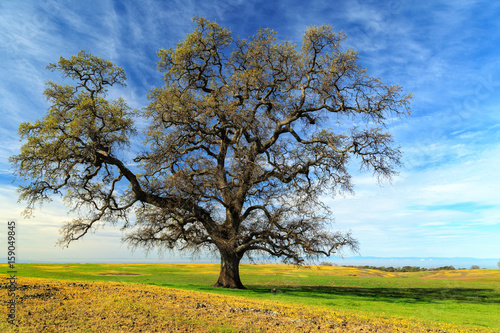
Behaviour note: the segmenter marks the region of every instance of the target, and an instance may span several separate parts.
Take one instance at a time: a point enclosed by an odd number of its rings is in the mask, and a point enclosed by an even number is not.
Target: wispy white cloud
[[[422,171],[402,172],[401,176],[395,178],[392,185],[378,187],[374,181],[367,181],[366,176],[362,176],[361,183],[354,180],[358,185],[357,194],[353,197],[335,199],[330,202],[336,221],[335,226],[341,229],[353,229],[354,235],[360,237],[362,254],[368,253],[386,257],[394,247],[399,247],[402,255],[410,255],[416,249],[431,256],[433,251],[451,256],[470,256],[489,257],[496,249],[496,237],[492,237],[492,230],[500,231],[500,196],[498,189],[500,174],[492,166],[500,164],[500,145],[493,150],[483,151],[475,160],[468,163],[455,162],[450,164],[442,164]],[[472,244],[474,238],[481,241],[481,246],[457,246],[457,244]],[[455,239],[457,243],[447,242],[437,242],[436,239]],[[406,252],[399,243],[411,243]]]

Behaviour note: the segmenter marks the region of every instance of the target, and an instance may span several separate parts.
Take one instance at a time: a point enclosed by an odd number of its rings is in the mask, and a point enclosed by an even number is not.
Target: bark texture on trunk
[[[241,282],[239,274],[239,265],[241,258],[237,255],[233,253],[229,253],[221,251],[221,263],[220,274],[217,282],[212,287],[217,287],[237,289],[246,289]]]

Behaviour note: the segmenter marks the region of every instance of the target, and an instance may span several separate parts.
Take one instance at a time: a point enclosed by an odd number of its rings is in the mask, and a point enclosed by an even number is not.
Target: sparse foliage
[[[123,222],[123,228],[130,231],[124,240],[137,247],[193,250],[208,249],[218,251],[221,257],[221,274],[215,286],[243,288],[238,269],[240,260],[251,253],[262,253],[281,258],[286,262],[301,263],[304,259],[335,254],[345,247],[356,249],[357,243],[350,234],[330,230],[331,213],[321,199],[325,196],[353,189],[347,164],[356,158],[364,169],[371,169],[378,177],[391,177],[400,162],[400,152],[383,126],[394,117],[408,113],[409,96],[403,95],[401,87],[384,85],[379,79],[370,77],[358,64],[356,52],[340,48],[345,36],[327,26],[311,27],[304,33],[302,47],[298,48],[290,42],[277,40],[275,32],[265,28],[247,39],[234,39],[229,31],[203,18],[195,18],[196,29],[174,48],[159,51],[159,68],[164,74],[165,85],[150,92],[150,105],[142,112],[131,110],[123,100],[109,101],[104,98],[108,86],[124,83],[125,75],[121,68],[84,52],[49,66],[77,82],[77,86],[63,86],[50,82],[45,93],[52,105],[43,120],[20,125],[20,135],[26,141],[20,154],[11,158],[20,177],[29,183],[21,187],[21,199],[27,200],[29,209],[52,194],[61,193],[84,216],[62,227],[62,243],[67,244],[80,238],[102,222]],[[121,150],[128,145],[135,131],[133,117],[144,117],[150,124],[146,131],[147,148],[135,157],[133,165],[129,164]],[[134,209],[136,219],[128,219]],[[123,182],[130,186],[123,190]]]

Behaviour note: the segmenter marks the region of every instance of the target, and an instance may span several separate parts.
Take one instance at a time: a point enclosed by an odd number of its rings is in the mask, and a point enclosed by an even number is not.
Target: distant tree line
[[[352,267],[360,269],[368,269],[379,270],[389,272],[412,272],[429,271],[450,270],[454,270],[457,269],[453,266],[445,266],[434,268],[427,268],[415,266],[393,267],[389,267],[367,266],[369,265],[361,266],[356,266],[348,265],[343,267]],[[332,266],[332,264],[327,262],[322,262],[321,264],[325,266]]]
[[[427,268],[415,266],[393,267],[387,267],[365,266],[354,266],[358,268],[359,268],[380,270],[390,272],[412,272],[429,271],[450,270],[454,270],[457,269],[453,266],[445,266],[434,268]]]

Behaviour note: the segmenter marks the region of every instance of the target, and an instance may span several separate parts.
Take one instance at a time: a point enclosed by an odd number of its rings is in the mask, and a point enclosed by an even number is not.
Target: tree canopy
[[[173,48],[159,51],[158,69],[164,74],[164,85],[151,91],[148,106],[143,110],[131,110],[123,99],[106,100],[107,89],[114,84],[123,85],[126,77],[123,69],[109,62],[84,52],[48,66],[77,82],[72,86],[49,82],[45,93],[50,104],[48,112],[42,120],[20,124],[20,135],[25,141],[20,154],[10,158],[24,184],[20,186],[21,199],[28,203],[28,214],[34,205],[60,193],[81,216],[62,227],[61,243],[66,245],[103,223],[118,223],[128,232],[124,240],[135,247],[190,250],[217,250],[221,258],[221,273],[215,286],[242,288],[238,267],[243,256],[254,253],[275,256],[287,262],[300,263],[307,258],[332,255],[347,247],[355,250],[357,243],[349,233],[332,230],[332,215],[323,199],[340,191],[351,191],[353,186],[347,167],[352,159],[358,160],[362,168],[372,170],[377,176],[390,178],[400,164],[401,154],[384,125],[392,119],[408,113],[410,96],[403,93],[401,87],[384,85],[380,79],[369,76],[359,64],[356,52],[342,49],[343,33],[335,33],[330,26],[316,26],[305,30],[301,48],[288,41],[277,40],[275,31],[262,29],[248,39],[234,38],[229,30],[203,18],[195,18],[195,30]],[[148,123],[144,148],[131,159],[122,152],[136,136],[134,120],[144,118]]]

